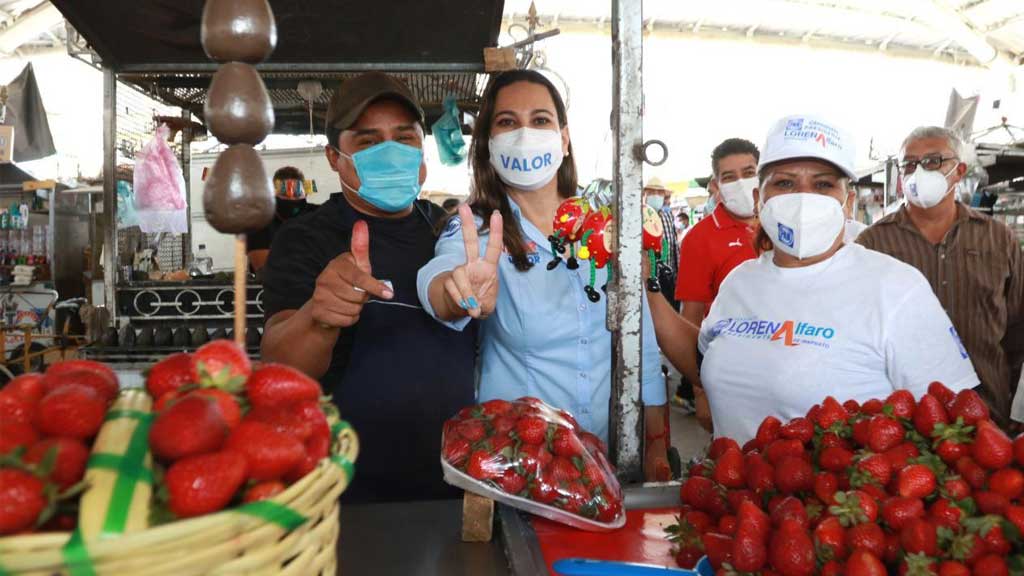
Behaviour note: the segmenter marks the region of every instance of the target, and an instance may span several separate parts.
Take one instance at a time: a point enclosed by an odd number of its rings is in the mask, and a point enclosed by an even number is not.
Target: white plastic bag
[[[167,142],[170,128],[163,124],[158,127],[154,136],[137,155],[133,179],[133,187],[135,195],[135,208],[140,229],[146,233],[170,232],[175,233],[186,233],[188,228],[186,210],[187,203],[185,183],[181,168],[174,153]]]

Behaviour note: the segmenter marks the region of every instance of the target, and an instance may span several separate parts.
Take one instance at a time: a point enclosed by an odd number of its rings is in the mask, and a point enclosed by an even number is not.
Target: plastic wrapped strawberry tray
[[[535,398],[525,397],[514,401],[496,400],[465,408],[444,424],[441,461],[445,481],[452,485],[542,517],[587,531],[606,531],[621,528],[626,520],[622,502],[622,492],[613,467],[606,457],[607,447],[597,436],[580,428],[570,413],[554,408]]]

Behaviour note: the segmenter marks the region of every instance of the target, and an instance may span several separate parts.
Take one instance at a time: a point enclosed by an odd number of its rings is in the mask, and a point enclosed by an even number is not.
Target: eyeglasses
[[[938,170],[943,163],[950,160],[958,160],[957,156],[951,156],[945,157],[940,154],[931,154],[925,156],[918,160],[903,160],[899,165],[901,172],[905,174],[911,174],[915,172],[918,164],[927,171],[931,171]]]

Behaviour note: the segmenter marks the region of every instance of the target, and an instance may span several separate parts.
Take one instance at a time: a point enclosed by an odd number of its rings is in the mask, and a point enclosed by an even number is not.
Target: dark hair
[[[544,76],[538,72],[530,70],[515,70],[500,74],[491,78],[483,95],[478,115],[474,123],[474,130],[469,154],[473,176],[470,204],[475,214],[484,218],[483,231],[489,227],[489,215],[495,210],[499,210],[504,220],[504,246],[517,270],[526,271],[533,267],[527,258],[523,232],[512,212],[505,185],[500,179],[490,163],[489,143],[497,96],[501,89],[518,82],[527,82],[544,86],[554,102],[560,128],[567,126],[567,114],[564,102],[554,85]],[[556,176],[558,193],[563,199],[577,195],[578,182],[571,142],[569,152],[563,159]]]
[[[449,198],[444,200],[442,204],[442,208],[447,211],[451,211],[459,205],[459,200],[455,198]]]
[[[711,155],[713,174],[718,175],[719,162],[724,158],[731,155],[748,154],[753,155],[755,162],[759,161],[759,150],[753,143],[747,140],[739,138],[730,138],[725,140],[715,147]]]
[[[273,180],[286,180],[290,179],[301,180],[305,180],[303,173],[297,168],[290,166],[286,166],[278,169],[273,176]]]

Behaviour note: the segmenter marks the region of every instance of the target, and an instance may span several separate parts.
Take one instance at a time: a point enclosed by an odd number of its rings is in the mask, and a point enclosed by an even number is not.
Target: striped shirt
[[[1015,387],[1003,342],[1010,328],[1018,331],[1024,321],[1024,256],[1013,231],[1001,223],[958,203],[957,219],[939,244],[931,244],[911,222],[906,205],[879,221],[860,234],[856,241],[864,246],[887,254],[915,267],[923,273],[955,327],[982,383],[982,393],[992,410],[993,418],[1003,426],[1008,422],[1012,394]]]

